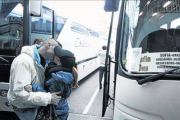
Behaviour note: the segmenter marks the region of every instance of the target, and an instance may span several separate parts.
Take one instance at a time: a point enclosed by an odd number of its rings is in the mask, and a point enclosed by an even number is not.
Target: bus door
[[[23,45],[25,45],[24,39],[23,36],[25,36],[24,32],[25,32],[23,24],[27,24],[23,22],[25,10],[25,1],[21,0],[1,0],[0,3],[0,111],[14,111],[7,100],[7,94],[9,87],[9,82],[10,70],[11,64],[13,60],[20,52]],[[26,29],[29,27],[29,24],[25,25]],[[27,32],[26,33],[28,38],[29,34]],[[29,38],[25,40],[27,41],[30,39]],[[27,16],[29,16],[29,12],[26,13],[28,13]]]
[[[1,71],[0,76],[0,82],[8,82],[9,80],[9,72],[11,63],[15,56],[19,54],[21,46],[22,46],[23,30],[23,8],[21,3],[15,2],[5,2],[1,1],[0,4],[1,5],[0,10],[0,49],[0,67]]]
[[[104,8],[106,12],[112,12],[111,19],[110,27],[109,32],[108,38],[107,49],[106,53],[105,68],[104,81],[103,98],[102,113],[102,118],[105,114],[107,106],[108,108],[109,101],[110,99],[114,101],[114,97],[116,96],[111,97],[109,94],[110,82],[110,77],[111,67],[111,63],[115,63],[115,67],[117,63],[116,61],[112,61],[112,59],[110,55],[109,56],[110,50],[109,52],[110,48],[110,44],[112,37],[111,39],[112,35],[112,31],[114,19],[114,12],[118,11],[119,5],[119,0],[106,0],[105,2],[105,6]],[[114,88],[115,86],[115,78],[114,80]],[[114,92],[115,94],[115,91]]]
[[[9,83],[10,67],[12,62],[16,55],[18,55],[22,46],[23,32],[23,12],[22,1],[19,0],[18,2],[14,1],[13,2],[9,1],[1,0],[0,3],[0,102],[0,110],[3,111],[12,111],[12,108],[8,102],[6,98],[8,89],[9,89]]]

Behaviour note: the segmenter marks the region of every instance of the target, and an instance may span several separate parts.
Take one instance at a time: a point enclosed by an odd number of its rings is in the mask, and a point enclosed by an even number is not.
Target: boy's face
[[[60,58],[58,58],[58,57],[54,55],[53,59],[54,63],[58,64],[56,65],[61,65]]]

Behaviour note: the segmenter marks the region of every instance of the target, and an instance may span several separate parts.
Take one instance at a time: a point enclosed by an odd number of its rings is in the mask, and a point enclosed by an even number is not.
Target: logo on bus
[[[91,45],[90,41],[88,40],[84,40],[76,39],[74,42],[74,46],[77,47],[90,47]]]

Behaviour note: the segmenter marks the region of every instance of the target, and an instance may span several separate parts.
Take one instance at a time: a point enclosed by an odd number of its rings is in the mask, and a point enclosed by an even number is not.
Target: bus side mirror
[[[42,1],[43,0],[30,0],[29,3],[29,12],[30,16],[40,17],[41,15]]]
[[[119,5],[119,1],[121,0],[106,0],[105,3],[104,10],[107,12],[114,12],[118,11]]]

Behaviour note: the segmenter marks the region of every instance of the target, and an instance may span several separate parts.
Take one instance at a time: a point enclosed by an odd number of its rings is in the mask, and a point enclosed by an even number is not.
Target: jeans
[[[99,67],[99,80],[100,90],[102,87],[102,81],[103,75],[105,71],[105,67],[101,67],[103,66]]]
[[[21,120],[34,120],[35,119],[37,114],[37,109],[39,108],[18,108],[13,106],[14,111],[19,118]]]

